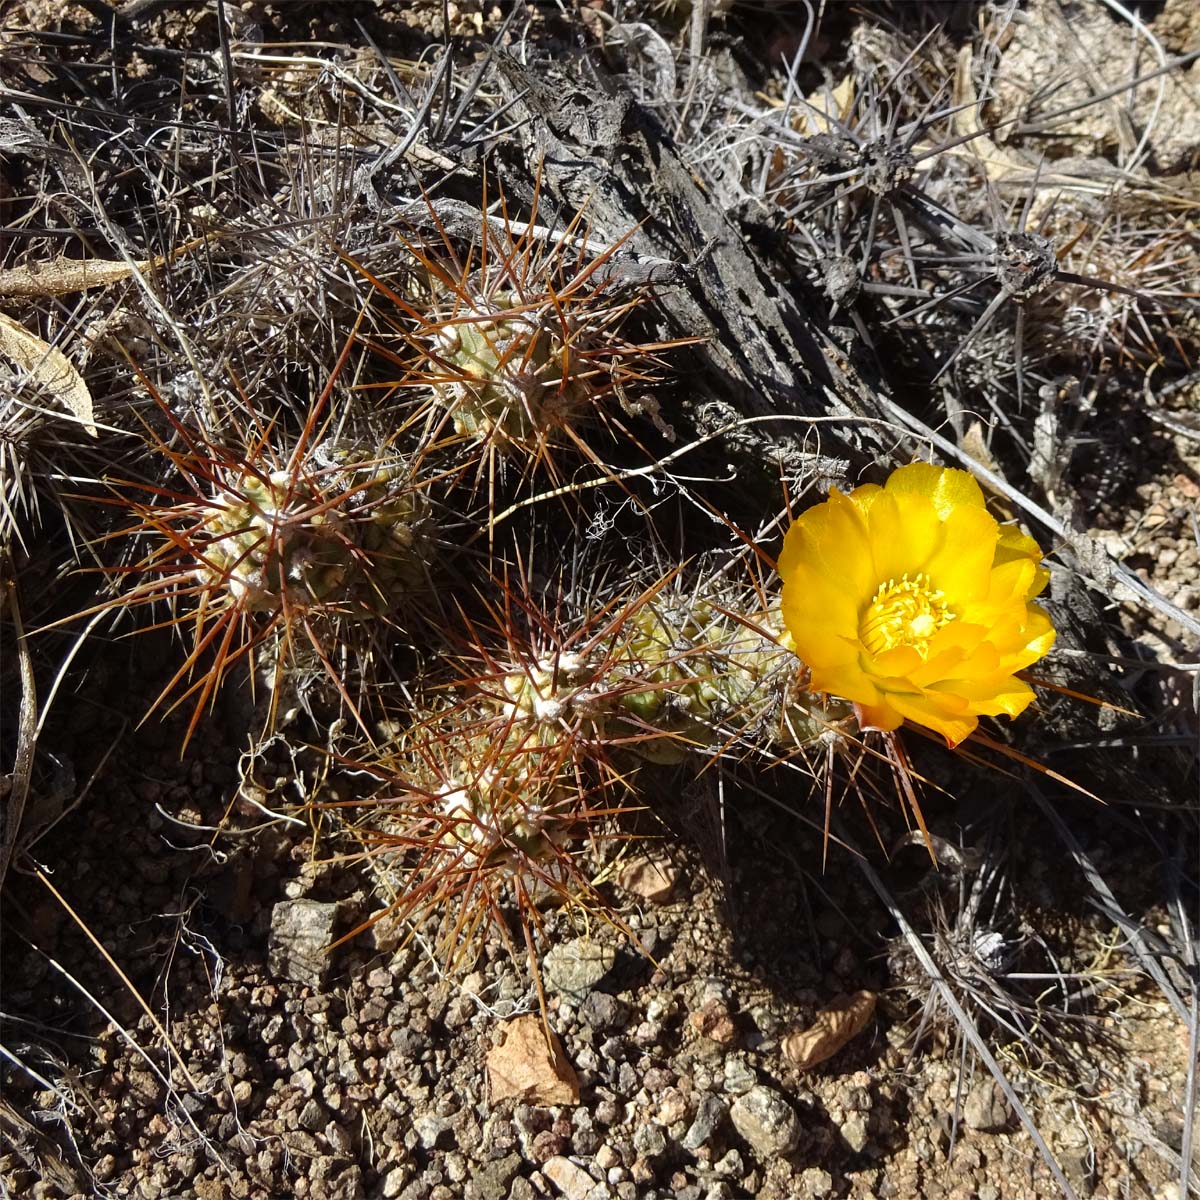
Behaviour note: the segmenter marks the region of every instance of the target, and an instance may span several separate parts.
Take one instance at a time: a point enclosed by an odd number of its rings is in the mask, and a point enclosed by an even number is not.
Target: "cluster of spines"
[[[194,702],[185,745],[235,663],[248,658],[252,683],[256,668],[270,662],[271,717],[286,673],[299,656],[315,654],[336,691],[349,702],[345,683],[331,659],[372,619],[390,619],[426,583],[430,550],[429,503],[407,463],[397,455],[359,455],[317,442],[325,396],[316,401],[287,453],[275,448],[284,439],[273,421],[248,430],[229,418],[231,441],[182,421],[151,388],[167,434],[147,433],[155,458],[167,470],[159,482],[109,481],[116,496],[109,502],[132,512],[136,523],[113,536],[153,543],[143,559],[108,571],[134,582],[97,608],[117,610],[152,608],[167,613],[158,624],[191,630],[191,648],[150,709]]]
[[[616,816],[644,805],[643,772],[666,766],[699,773],[715,761],[756,756],[763,763],[814,757],[814,748],[856,741],[849,707],[805,692],[803,667],[785,644],[777,611],[757,611],[755,593],[736,594],[714,575],[687,589],[677,572],[629,600],[608,605],[600,618],[582,616],[572,629],[541,611],[539,625],[556,633],[536,646],[507,619],[498,634],[504,649],[479,647],[479,660],[452,691],[458,698],[430,720],[405,728],[369,769],[381,777],[381,790],[367,801],[359,832],[373,857],[411,847],[410,880],[400,906],[405,915],[432,907],[443,911],[444,953],[453,961],[463,952],[463,934],[476,931],[484,910],[500,918],[502,890],[519,901],[547,888],[604,907],[576,859],[579,846],[624,836]]]
[[[528,223],[511,219],[502,193],[499,217],[488,216],[486,186],[479,226],[470,247],[462,252],[430,200],[428,216],[434,239],[405,238],[409,266],[398,279],[384,279],[359,261],[351,260],[376,292],[375,314],[381,331],[362,340],[377,361],[399,369],[399,376],[367,385],[376,390],[415,396],[415,412],[405,416],[405,424],[422,430],[422,449],[452,447],[485,464],[490,478],[514,470],[522,478],[535,468],[561,479],[560,455],[595,459],[584,434],[598,426],[634,438],[621,419],[623,412],[639,412],[646,406],[639,392],[658,380],[665,352],[683,342],[639,342],[623,335],[627,320],[650,299],[647,289],[623,283],[619,264],[626,237],[600,247],[591,239],[582,208],[559,230],[539,226],[536,194]]]

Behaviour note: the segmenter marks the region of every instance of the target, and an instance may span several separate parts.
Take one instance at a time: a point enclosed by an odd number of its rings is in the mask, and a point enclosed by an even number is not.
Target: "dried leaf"
[[[997,462],[987,445],[985,438],[984,427],[980,421],[973,420],[969,424],[962,438],[961,447],[972,459],[994,474],[1003,476],[1003,469]]]
[[[873,1016],[876,1004],[876,995],[868,991],[860,991],[848,996],[841,997],[826,1008],[819,1011],[812,1026],[801,1032],[783,1037],[781,1045],[785,1057],[799,1069],[807,1070],[832,1057],[850,1040],[866,1028]]]
[[[145,270],[151,265],[148,261],[130,264],[124,261],[86,260],[59,257],[44,263],[33,263],[0,271],[0,297],[48,297],[83,291],[108,285],[128,278],[134,269]]]
[[[21,699],[16,732],[16,744],[11,774],[0,777],[0,784],[7,784],[3,818],[0,822],[0,885],[2,885],[20,833],[28,794],[37,739],[37,721],[38,703],[34,670],[22,622],[15,579],[12,575],[11,563],[5,553],[2,563],[4,576],[0,578],[0,593],[7,597],[7,605],[16,640],[16,654],[21,685]]]
[[[997,183],[1009,177],[1020,177],[1029,173],[1033,165],[1024,160],[1015,149],[1002,148],[987,135],[980,123],[979,116],[982,110],[975,87],[972,68],[973,52],[971,46],[966,46],[958,53],[954,82],[954,104],[956,108],[952,120],[956,133],[972,140],[962,152],[983,166],[988,180]],[[1055,195],[1050,188],[1035,192],[1035,199],[1028,216],[1029,228],[1038,228],[1035,218],[1049,204],[1055,204]]]
[[[539,1016],[531,1013],[514,1018],[502,1025],[501,1040],[487,1055],[487,1072],[492,1103],[511,1097],[533,1105],[572,1105],[580,1103],[579,1081],[573,1068],[566,1058],[559,1038],[551,1031],[547,1031]]]
[[[84,380],[63,353],[0,312],[0,351],[51,393],[80,421],[91,436],[98,437],[98,432],[94,420],[92,398]]]
[[[807,135],[814,135],[836,131],[838,122],[844,122],[852,110],[855,97],[855,83],[852,75],[846,75],[832,90],[823,88],[805,97],[803,116],[797,111],[794,123],[800,133]]]
[[[668,862],[645,855],[629,862],[620,871],[618,882],[623,889],[653,904],[664,904],[670,901],[675,891],[679,876],[679,870]]]

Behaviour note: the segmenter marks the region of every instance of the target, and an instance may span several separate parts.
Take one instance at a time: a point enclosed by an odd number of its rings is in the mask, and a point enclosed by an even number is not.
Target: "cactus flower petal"
[[[1033,701],[1033,691],[1014,675],[1047,653],[1056,637],[1047,613],[1033,601],[1048,582],[1037,543],[1012,525],[1001,525],[987,512],[979,485],[967,472],[919,463],[895,470],[884,486],[865,485],[846,495],[834,488],[828,500],[802,513],[787,532],[778,566],[783,582],[782,613],[797,654],[811,670],[811,689],[832,694],[854,703],[863,727],[892,730],[906,720],[941,733],[952,747],[972,734],[981,715],[1018,715]]]

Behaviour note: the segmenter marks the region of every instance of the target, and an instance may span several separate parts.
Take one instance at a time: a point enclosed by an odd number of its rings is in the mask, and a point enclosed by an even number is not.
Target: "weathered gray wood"
[[[768,273],[748,248],[741,232],[699,184],[657,118],[596,66],[587,82],[567,77],[563,66],[542,62],[533,70],[503,59],[499,66],[521,126],[526,152],[541,164],[542,185],[569,213],[585,205],[591,228],[610,240],[633,230],[624,247],[634,260],[672,261],[681,265],[680,280],[659,297],[673,336],[704,338],[691,358],[713,395],[747,416],[790,415],[849,418],[846,425],[823,430],[824,450],[877,457],[886,443],[878,430],[855,422],[858,418],[886,419],[873,391],[830,337]]]

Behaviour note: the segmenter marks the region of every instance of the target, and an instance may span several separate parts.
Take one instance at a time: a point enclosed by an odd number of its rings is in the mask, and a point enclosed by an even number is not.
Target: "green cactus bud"
[[[502,677],[505,717],[549,742],[568,726],[595,742],[618,742],[644,760],[665,766],[681,763],[694,751],[716,751],[734,743],[752,744],[771,754],[815,742],[850,714],[848,707],[820,700],[804,691],[804,668],[788,648],[779,611],[739,618],[731,607],[668,597],[666,601],[638,608],[608,644],[594,646],[590,657],[562,653],[555,662],[538,662]]]

